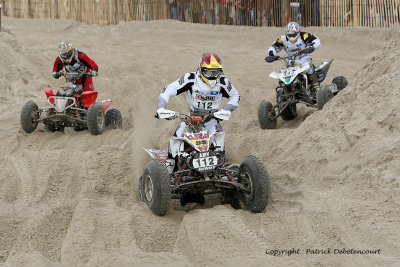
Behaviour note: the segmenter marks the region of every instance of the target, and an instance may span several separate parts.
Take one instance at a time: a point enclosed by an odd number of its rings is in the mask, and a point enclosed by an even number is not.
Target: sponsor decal
[[[178,82],[181,86],[184,82],[184,75],[181,77],[180,78],[178,81]]]
[[[183,136],[189,140],[200,140],[209,138],[209,133],[197,133],[195,134],[183,134]]]
[[[232,88],[232,85],[230,81],[229,80],[227,90],[230,92]]]
[[[219,92],[217,91],[212,91],[211,90],[210,95],[215,95],[213,96],[218,95]]]
[[[303,44],[299,43],[295,45],[297,46],[295,47],[299,47]]]
[[[213,101],[215,100],[215,96],[202,96],[198,94],[196,95],[196,99],[199,99],[203,101]]]
[[[167,86],[165,86],[162,90],[161,94],[162,92],[163,94],[166,90]]]

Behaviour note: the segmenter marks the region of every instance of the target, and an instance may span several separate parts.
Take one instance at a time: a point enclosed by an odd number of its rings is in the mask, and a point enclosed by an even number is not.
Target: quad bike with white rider
[[[98,91],[83,91],[82,85],[76,83],[83,77],[91,75],[91,72],[70,72],[62,69],[58,74],[65,77],[66,83],[60,86],[56,95],[51,89],[43,89],[46,95],[49,106],[42,108],[38,108],[38,105],[33,101],[29,101],[23,106],[21,114],[21,126],[25,132],[30,133],[34,131],[37,127],[39,122],[44,123],[47,130],[52,131],[63,131],[65,127],[73,127],[77,131],[88,129],[90,133],[97,135],[102,133],[106,127],[115,128],[122,128],[122,120],[121,113],[116,109],[111,109],[105,112],[111,104],[111,99],[96,102]]]
[[[341,90],[346,87],[348,82],[345,77],[341,76],[336,77],[332,80],[332,84],[321,86],[319,90],[316,90],[310,81],[307,74],[307,70],[311,67],[310,63],[301,65],[295,62],[295,58],[305,50],[289,53],[282,57],[276,55],[275,60],[282,60],[286,63],[280,72],[272,72],[269,77],[279,80],[279,84],[276,88],[276,105],[264,100],[260,104],[258,111],[258,120],[262,129],[276,129],[277,119],[280,115],[285,120],[293,120],[297,115],[297,110],[296,103],[302,103],[308,105],[306,106],[317,108],[321,110],[326,103]],[[325,80],[328,71],[333,60],[323,62],[315,70],[319,83]]]
[[[167,149],[162,150],[144,149],[152,158],[146,165],[143,173],[139,180],[139,196],[155,214],[162,216],[166,214],[170,206],[171,199],[179,199],[182,207],[189,203],[197,203],[204,204],[205,200],[204,195],[222,193],[223,204],[229,204],[236,209],[241,208],[241,203],[249,210],[254,213],[263,212],[268,202],[270,187],[268,172],[264,164],[255,156],[248,156],[239,164],[228,164],[225,154],[225,133],[221,130],[211,136],[203,124],[213,118],[219,120],[229,120],[230,111],[222,110],[209,114],[192,112],[188,115],[182,115],[174,111],[164,109],[158,112],[159,118],[169,120],[179,118],[187,124],[181,137],[174,136],[170,140],[170,154]]]

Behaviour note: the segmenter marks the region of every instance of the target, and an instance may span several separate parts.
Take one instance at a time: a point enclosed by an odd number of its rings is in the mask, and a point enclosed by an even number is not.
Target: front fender
[[[45,92],[47,99],[52,96],[55,96],[54,92],[50,89],[43,89],[43,92]],[[54,104],[54,99],[50,99],[50,103],[53,104]]]

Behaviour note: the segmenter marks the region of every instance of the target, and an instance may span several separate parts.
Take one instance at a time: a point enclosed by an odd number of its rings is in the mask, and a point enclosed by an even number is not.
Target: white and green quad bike
[[[314,88],[308,78],[307,71],[310,67],[310,63],[302,66],[295,62],[295,58],[302,52],[296,52],[287,54],[283,57],[275,57],[286,62],[280,72],[272,72],[269,77],[279,80],[279,84],[276,88],[276,104],[274,105],[270,102],[263,100],[260,105],[258,111],[258,120],[262,129],[275,129],[277,124],[277,119],[280,115],[283,120],[293,120],[297,115],[296,103],[302,103],[310,107],[318,108],[320,111],[326,103],[341,90],[346,87],[348,83],[345,77],[341,76],[336,77],[332,80],[332,84],[326,85],[321,85],[319,91]],[[324,62],[315,69],[318,78],[318,82],[322,83],[325,79],[333,59]]]

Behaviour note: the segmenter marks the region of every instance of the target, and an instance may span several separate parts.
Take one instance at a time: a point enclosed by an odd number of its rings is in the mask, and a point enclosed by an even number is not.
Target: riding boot
[[[313,87],[316,93],[320,88],[320,83],[318,82],[318,78],[316,72],[314,71],[313,73],[309,75],[309,79],[311,84]]]

